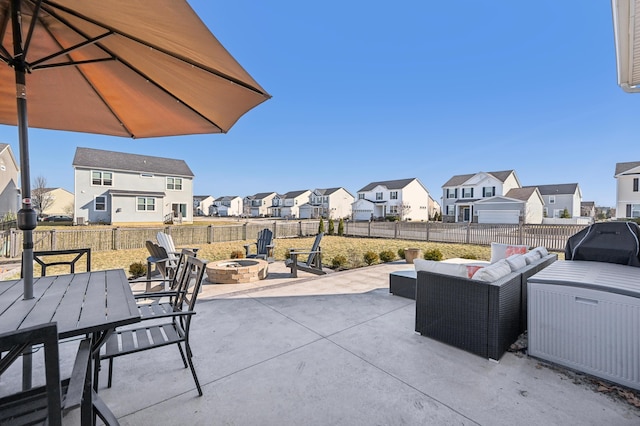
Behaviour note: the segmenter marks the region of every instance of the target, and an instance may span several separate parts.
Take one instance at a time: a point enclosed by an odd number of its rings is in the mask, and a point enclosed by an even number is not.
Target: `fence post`
[[[207,243],[210,244],[213,242],[213,225],[209,225],[208,227],[207,236]]]
[[[246,222],[243,224],[242,231],[242,240],[246,240],[247,238],[247,226],[248,222]]]
[[[10,252],[10,257],[14,258],[18,256],[18,247],[17,236],[17,232],[15,228],[11,228],[10,233],[10,248],[11,254]]]
[[[397,221],[393,223],[395,224],[394,228],[394,239],[397,239],[398,237],[398,229],[400,222]]]
[[[426,223],[426,241],[429,242],[430,240],[430,223],[428,220]]]
[[[273,223],[273,237],[274,239],[277,238],[277,223],[275,220]]]
[[[51,230],[50,233],[50,250],[56,250],[56,232],[55,230]]]
[[[371,237],[371,225],[372,221],[370,220],[368,223],[368,237]]]
[[[523,230],[524,224],[522,223],[520,223],[519,226],[518,238],[519,238],[518,244],[521,245],[523,244]]]
[[[302,234],[302,221],[299,221],[298,224],[298,236],[300,237],[304,236]]]
[[[468,222],[467,225],[466,240],[466,244],[469,244],[470,238],[470,232],[471,222]]]
[[[120,247],[120,241],[121,233],[119,227],[117,227],[113,229],[112,245],[112,249],[117,251]]]

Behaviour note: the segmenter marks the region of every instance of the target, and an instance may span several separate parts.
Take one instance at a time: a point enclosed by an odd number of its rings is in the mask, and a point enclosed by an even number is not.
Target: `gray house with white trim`
[[[75,187],[74,194],[75,223],[105,223],[109,224],[189,222],[193,222],[193,173],[184,160],[173,159],[86,148],[77,148],[73,162]]]

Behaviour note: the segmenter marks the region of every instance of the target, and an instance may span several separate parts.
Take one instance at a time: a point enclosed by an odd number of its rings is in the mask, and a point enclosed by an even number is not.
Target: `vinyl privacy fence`
[[[311,236],[318,233],[319,221],[277,221],[266,223],[250,223],[220,226],[205,225],[201,226],[163,226],[144,228],[95,228],[88,226],[83,226],[41,231],[33,230],[34,251],[63,250],[81,248],[89,248],[93,251],[105,251],[144,248],[146,239],[155,241],[157,232],[165,232],[171,235],[176,245],[198,245],[255,239],[259,231],[264,228],[272,229],[276,239]],[[346,221],[344,228],[344,236],[397,239],[434,242],[488,245],[492,242],[512,244],[525,244],[532,247],[543,246],[550,250],[563,251],[568,238],[583,229],[587,225],[547,225],[469,224],[430,222],[354,222]],[[21,256],[22,248],[22,232],[15,229],[0,232],[0,252],[2,256],[16,258]]]

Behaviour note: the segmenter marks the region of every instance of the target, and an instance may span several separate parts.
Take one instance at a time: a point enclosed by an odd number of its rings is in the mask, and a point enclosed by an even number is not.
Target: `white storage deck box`
[[[596,376],[612,382],[640,390],[640,268],[609,263],[585,261],[558,261],[528,279],[528,349],[529,355]]]

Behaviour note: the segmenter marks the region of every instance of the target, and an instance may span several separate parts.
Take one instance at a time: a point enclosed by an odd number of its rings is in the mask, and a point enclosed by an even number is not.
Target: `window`
[[[389,206],[389,214],[393,215],[397,215],[398,213],[398,206],[394,205],[393,206]]]
[[[555,196],[549,196],[549,204],[555,204]]]
[[[182,190],[182,178],[172,177],[167,177],[167,184],[166,189],[169,190],[175,190],[177,191]]]
[[[383,193],[381,192],[377,192],[376,195],[376,200],[383,200]]]
[[[106,211],[106,197],[104,196],[96,196],[94,200],[94,210],[97,211]]]
[[[638,192],[639,186],[639,178],[633,178],[633,192]]]
[[[112,172],[98,171],[92,171],[92,185],[105,186],[112,186],[112,178],[113,180]]]
[[[363,193],[359,193],[358,195],[358,199],[364,199],[365,197]]]
[[[399,199],[398,198],[398,191],[391,191],[390,194],[390,199],[395,200]]]
[[[152,174],[146,173],[142,173],[141,172],[140,177],[145,178],[152,178],[155,176]]]
[[[495,194],[495,187],[483,187],[483,197],[493,197]]]
[[[472,198],[473,196],[473,188],[463,188],[462,191],[462,198]]]
[[[449,189],[447,189],[447,198],[457,198],[457,187],[455,190]]]
[[[137,197],[137,211],[155,211],[155,198],[149,197]]]
[[[640,217],[640,204],[628,204],[627,207],[627,215],[625,215],[629,218],[636,218]]]

